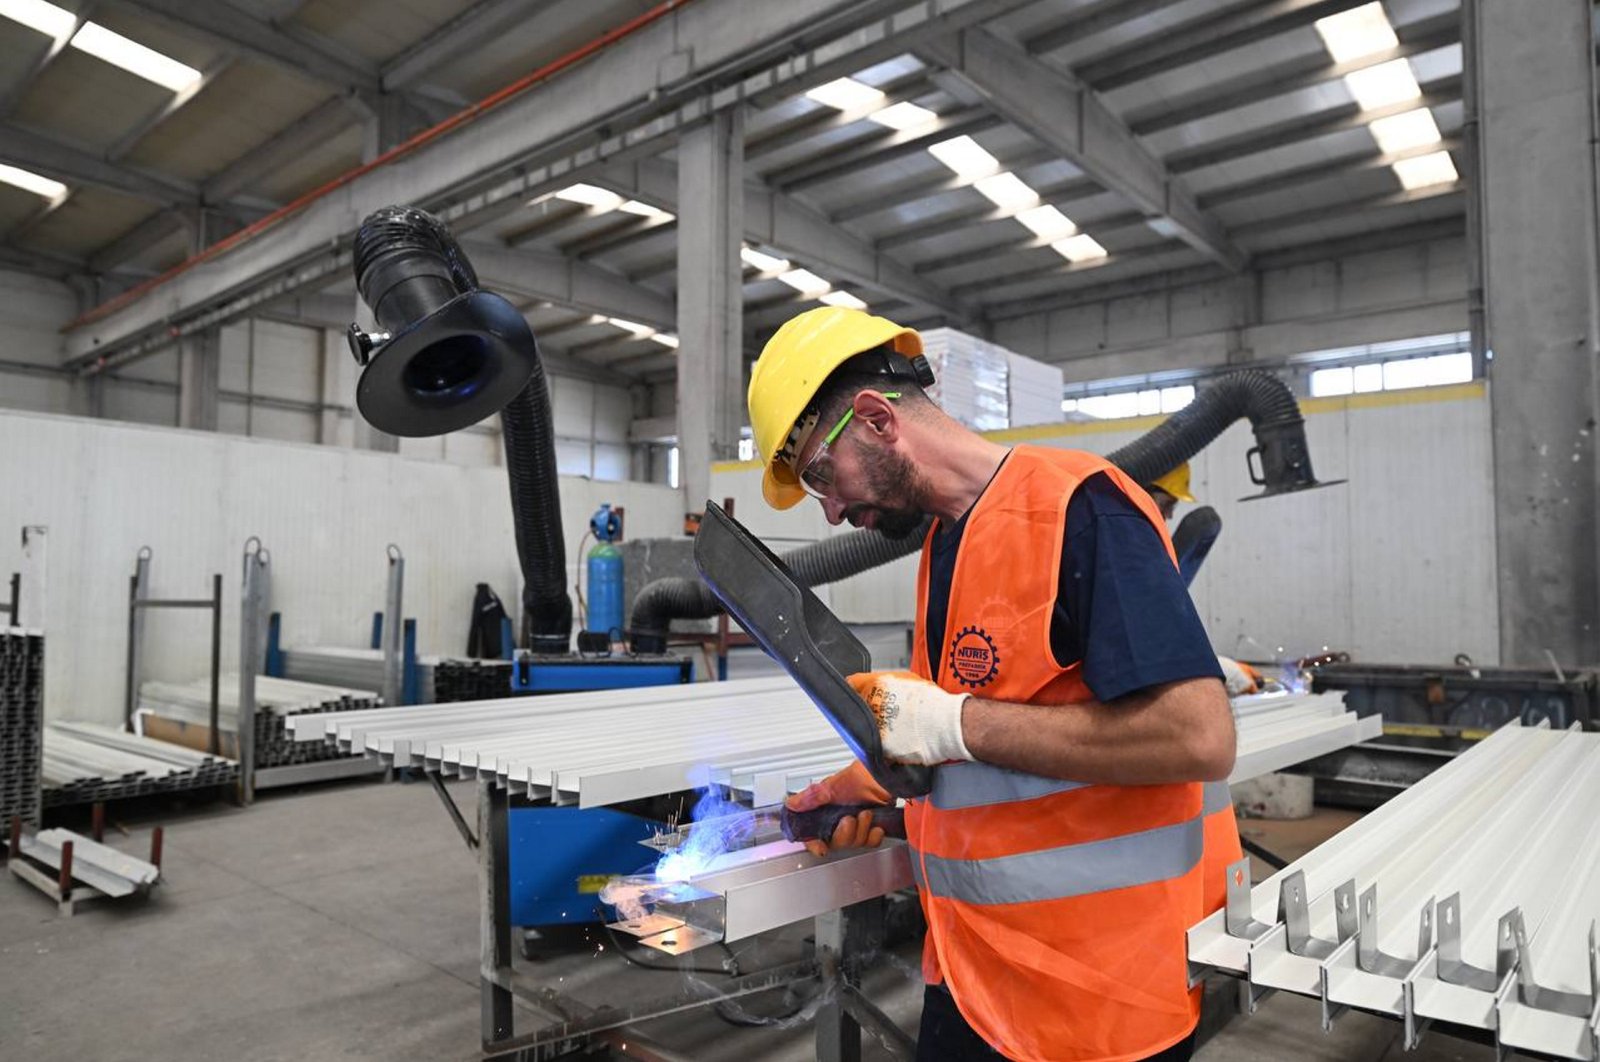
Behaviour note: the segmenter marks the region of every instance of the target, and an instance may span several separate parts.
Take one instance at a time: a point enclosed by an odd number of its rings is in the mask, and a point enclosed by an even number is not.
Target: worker
[[[1189,463],[1186,461],[1144,486],[1160,513],[1164,521],[1170,522],[1175,512],[1177,503],[1181,501],[1194,503],[1196,499],[1189,491],[1191,474]]]
[[[1097,1062],[1190,1057],[1200,996],[1188,988],[1184,931],[1205,914],[1201,865],[1206,801],[1232,769],[1236,738],[1218,664],[1178,572],[1160,513],[1146,492],[1103,458],[1084,452],[1025,446],[1007,449],[955,423],[922,390],[931,381],[917,332],[864,312],[830,307],[803,312],[776,331],[753,369],[748,398],[767,502],[785,510],[814,495],[829,519],[902,537],[935,517],[922,549],[911,671],[852,675],[849,682],[877,712],[885,755],[901,762],[934,765],[932,792],[907,804],[907,837],[928,931],[924,952],[925,995],[917,1058]],[[859,763],[791,798],[793,809],[888,800]],[[883,836],[868,812],[842,820],[831,845],[877,844]]]

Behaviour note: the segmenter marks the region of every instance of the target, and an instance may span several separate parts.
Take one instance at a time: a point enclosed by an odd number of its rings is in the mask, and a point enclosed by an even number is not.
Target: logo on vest
[[[975,626],[969,626],[962,629],[952,641],[949,654],[949,665],[959,683],[972,688],[983,687],[997,676],[1000,659],[993,640],[983,628]]]

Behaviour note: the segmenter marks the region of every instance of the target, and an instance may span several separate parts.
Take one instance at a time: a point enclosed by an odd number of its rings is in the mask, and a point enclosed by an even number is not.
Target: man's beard
[[[875,530],[891,540],[903,540],[922,527],[926,515],[920,503],[927,493],[925,479],[911,460],[899,454],[874,448],[863,452],[863,466],[867,483],[877,503],[866,507],[876,511]]]

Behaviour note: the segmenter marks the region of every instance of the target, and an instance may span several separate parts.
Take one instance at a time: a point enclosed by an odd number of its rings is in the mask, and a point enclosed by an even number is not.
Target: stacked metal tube
[[[9,822],[12,816],[20,816],[25,823],[38,826],[40,805],[41,728],[43,720],[44,640],[41,634],[13,628],[0,629],[0,823]]]
[[[238,763],[94,723],[50,723],[43,729],[43,805],[51,807],[231,785],[238,780]]]
[[[313,762],[341,757],[337,749],[294,742],[287,734],[286,718],[297,714],[369,710],[379,707],[382,699],[372,690],[347,688],[262,676],[256,678],[256,708],[254,732],[255,766],[261,768]],[[141,686],[138,704],[139,713],[187,726],[207,726],[209,719],[209,679],[186,684],[147,682]],[[236,734],[238,711],[238,675],[225,675],[221,683],[219,705],[219,728],[226,734]]]

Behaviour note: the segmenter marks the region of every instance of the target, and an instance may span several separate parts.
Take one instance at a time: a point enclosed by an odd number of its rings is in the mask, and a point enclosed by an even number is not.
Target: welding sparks
[[[701,776],[706,778],[693,812],[694,819],[682,844],[676,849],[665,854],[657,864],[654,875],[658,882],[685,882],[706,871],[716,859],[729,851],[748,846],[756,829],[754,819],[744,812],[748,810],[726,799],[718,789],[710,784],[707,771]]]

